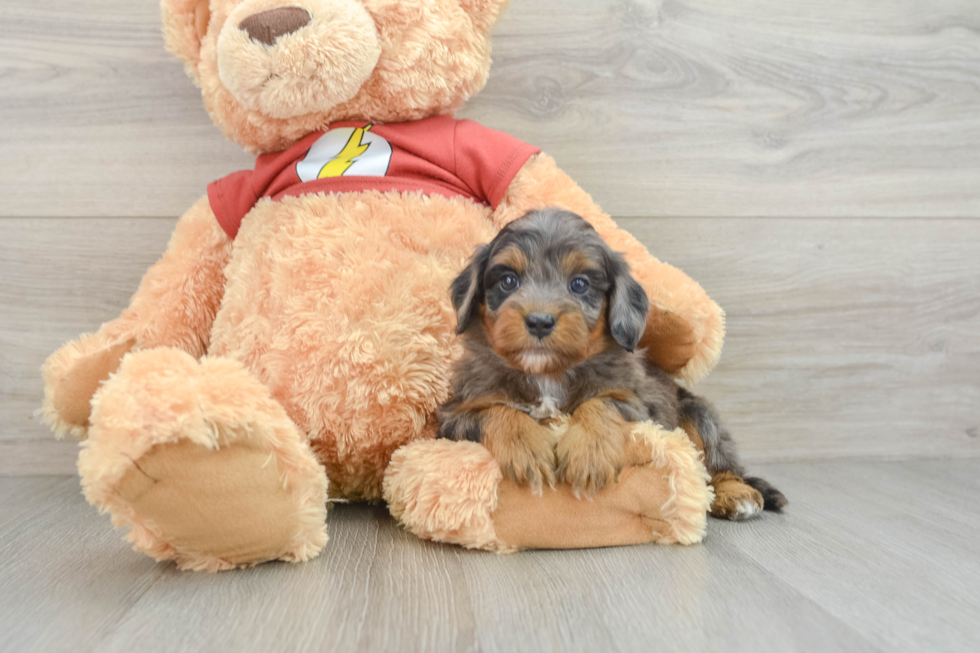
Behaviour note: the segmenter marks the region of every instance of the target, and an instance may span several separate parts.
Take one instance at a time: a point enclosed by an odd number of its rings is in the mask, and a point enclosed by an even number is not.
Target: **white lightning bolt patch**
[[[327,131],[312,146],[304,159],[297,164],[296,171],[301,181],[307,182],[319,179],[346,176],[385,176],[390,164],[392,149],[390,144],[386,139],[371,131],[372,125],[361,127],[343,127]]]

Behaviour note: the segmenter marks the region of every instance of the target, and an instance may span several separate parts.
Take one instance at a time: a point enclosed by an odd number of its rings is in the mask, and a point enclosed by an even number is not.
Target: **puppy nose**
[[[531,334],[538,338],[544,338],[552,332],[555,326],[555,319],[553,315],[542,313],[532,313],[525,318],[525,323],[528,330]]]
[[[246,32],[251,40],[272,46],[280,36],[295,32],[310,22],[311,16],[307,10],[299,7],[281,7],[264,11],[248,16],[239,23],[239,28]]]

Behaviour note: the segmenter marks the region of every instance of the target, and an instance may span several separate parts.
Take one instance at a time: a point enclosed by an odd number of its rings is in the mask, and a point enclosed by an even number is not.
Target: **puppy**
[[[494,455],[506,477],[539,493],[544,484],[569,483],[577,495],[591,496],[616,479],[625,465],[632,423],[650,420],[669,430],[682,426],[703,444],[706,465],[716,492],[712,515],[739,520],[787,504],[784,495],[760,478],[744,478],[731,436],[705,401],[677,385],[667,374],[647,361],[642,352],[634,352],[646,327],[648,299],[621,256],[613,252],[585,220],[571,213],[551,209],[531,213],[505,227],[490,244],[480,247],[466,269],[453,283],[450,291],[466,353],[454,368],[453,398],[439,409],[439,437],[480,442]],[[567,427],[563,432],[551,426],[561,418]]]

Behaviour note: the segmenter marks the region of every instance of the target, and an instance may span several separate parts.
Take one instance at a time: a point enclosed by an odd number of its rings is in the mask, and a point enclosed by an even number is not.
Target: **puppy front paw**
[[[553,487],[556,481],[555,472],[554,441],[549,430],[539,426],[527,417],[527,424],[521,424],[522,428],[496,431],[492,437],[484,436],[483,443],[498,462],[504,478],[522,486],[529,486],[534,494],[540,495],[545,484]]]
[[[550,444],[540,439],[530,440],[515,439],[502,451],[493,452],[505,477],[519,485],[531,487],[533,495],[541,495],[545,484],[552,488],[556,481],[554,452]]]
[[[615,481],[625,465],[626,456],[624,438],[613,427],[606,433],[595,433],[578,424],[572,424],[557,445],[556,450],[558,465],[557,471],[559,480],[572,486],[574,495],[590,497],[597,493],[610,483]]]

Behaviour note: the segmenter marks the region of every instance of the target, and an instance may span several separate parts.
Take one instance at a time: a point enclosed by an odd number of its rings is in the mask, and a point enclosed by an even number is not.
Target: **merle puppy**
[[[466,353],[454,369],[453,398],[439,409],[440,437],[481,442],[496,457],[506,478],[540,491],[544,484],[569,483],[578,494],[592,495],[617,478],[625,463],[631,423],[650,420],[669,430],[682,425],[703,450],[716,495],[711,514],[730,519],[743,519],[787,504],[784,495],[760,478],[744,478],[732,438],[708,403],[681,387],[636,349],[645,328],[649,300],[622,257],[611,250],[584,218],[554,209],[531,213],[505,227],[490,244],[482,246],[450,289]],[[567,416],[568,427],[561,436],[548,422]]]

